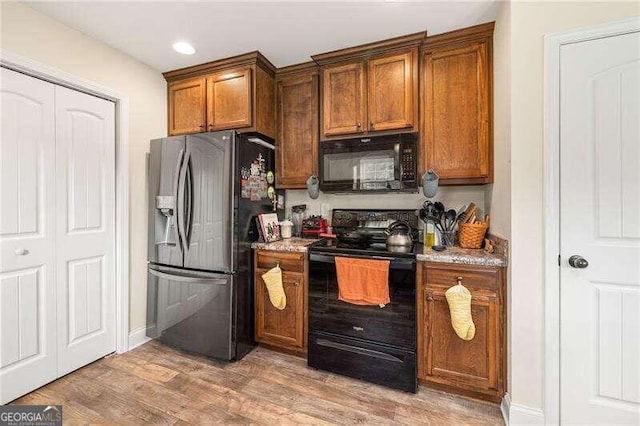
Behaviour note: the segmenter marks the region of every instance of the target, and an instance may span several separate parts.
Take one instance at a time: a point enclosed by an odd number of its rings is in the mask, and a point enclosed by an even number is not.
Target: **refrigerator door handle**
[[[179,178],[182,162],[184,155],[184,149],[180,149],[177,160],[174,173],[173,194],[177,203],[179,192]],[[178,244],[182,246],[182,235],[181,237],[179,222],[180,224],[180,216],[179,207],[177,204],[175,213],[172,218],[175,222],[176,227],[178,235]]]
[[[186,163],[186,177],[185,181],[186,201],[186,206],[185,210],[186,214],[185,221],[185,234],[186,244],[189,248],[191,241],[191,237],[193,221],[193,210],[194,206],[193,199],[193,188],[192,169],[190,156],[189,154]]]
[[[167,273],[153,269],[149,269],[149,273],[159,278],[165,279],[178,282],[187,283],[196,283],[207,284],[224,285],[228,284],[228,280],[220,278],[197,277],[191,276],[172,274]]]
[[[184,160],[180,169],[178,180],[177,201],[177,222],[178,232],[180,236],[183,252],[186,256],[188,249],[185,226],[186,213],[185,208],[185,190],[187,170],[190,157],[190,153],[188,150],[184,158]]]

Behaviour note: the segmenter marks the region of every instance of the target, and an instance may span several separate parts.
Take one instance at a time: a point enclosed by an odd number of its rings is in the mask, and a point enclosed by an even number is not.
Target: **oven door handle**
[[[345,257],[366,259],[385,260],[390,260],[390,269],[414,270],[416,262],[415,259],[401,258],[391,258],[389,257],[365,255],[366,256],[358,255],[343,256]],[[335,264],[335,259],[336,255],[329,255],[313,253],[310,253],[309,259],[311,263],[312,262],[328,263]]]
[[[395,356],[382,352],[341,343],[335,342],[325,339],[317,339],[316,343],[320,346],[322,346],[340,350],[376,358],[383,359],[389,361],[401,363],[405,361]]]

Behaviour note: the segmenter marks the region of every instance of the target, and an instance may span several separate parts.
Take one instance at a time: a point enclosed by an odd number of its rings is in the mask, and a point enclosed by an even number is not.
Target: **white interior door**
[[[115,350],[115,110],[114,103],[56,85],[56,230],[57,317],[58,327],[58,375],[63,375],[103,356]]]
[[[560,301],[561,389],[560,414],[563,424],[640,424],[640,32],[565,45],[561,48],[560,125],[561,165],[561,250],[562,257]],[[578,254],[588,262],[588,266],[574,262],[575,267],[568,265],[568,258]]]
[[[2,84],[0,90],[1,137],[0,142],[0,376],[0,403],[5,403],[56,378],[56,304],[54,258],[54,190],[55,133],[54,128],[54,85],[2,68],[0,74]]]

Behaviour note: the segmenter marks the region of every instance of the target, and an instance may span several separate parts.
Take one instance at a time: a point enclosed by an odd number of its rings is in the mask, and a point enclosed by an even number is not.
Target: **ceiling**
[[[128,2],[122,1],[100,2],[89,1],[71,2],[27,2],[31,7],[63,23],[126,53],[160,71],[167,71],[257,50],[261,52],[277,67],[308,61],[311,55],[426,30],[431,35],[495,20],[499,6],[499,0],[452,1],[381,1],[371,2],[266,2],[228,2],[198,1],[184,2],[150,1]],[[173,52],[171,45],[177,41],[188,41],[195,47],[196,53],[190,57]]]

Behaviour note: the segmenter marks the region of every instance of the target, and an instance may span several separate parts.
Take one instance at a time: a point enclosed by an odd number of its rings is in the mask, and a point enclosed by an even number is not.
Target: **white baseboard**
[[[540,409],[512,403],[509,400],[508,422],[507,424],[511,426],[528,425],[545,425],[544,411]]]
[[[130,331],[129,335],[128,344],[128,350],[131,350],[151,340],[151,339],[146,336],[146,327],[140,327],[140,328]]]
[[[506,392],[501,403],[500,408],[502,415],[506,425],[509,425],[509,417],[511,402],[510,395]]]

